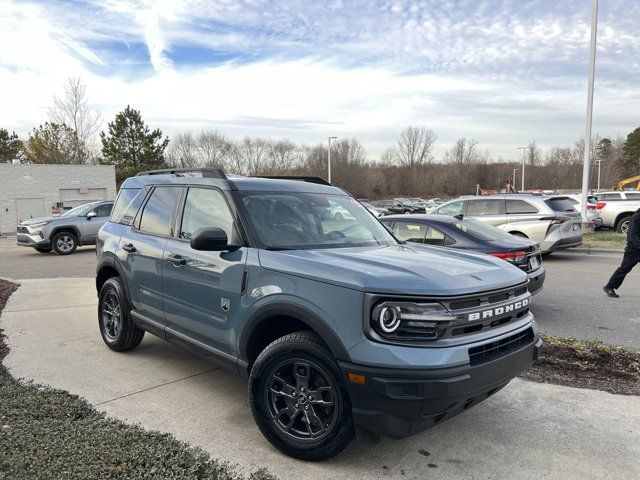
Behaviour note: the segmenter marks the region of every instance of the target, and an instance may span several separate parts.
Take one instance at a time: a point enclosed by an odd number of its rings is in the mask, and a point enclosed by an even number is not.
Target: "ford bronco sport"
[[[536,359],[542,344],[529,305],[526,273],[500,259],[437,247],[414,248],[399,241],[350,194],[317,178],[269,178],[228,176],[218,169],[148,171],[124,181],[110,219],[99,231],[97,277],[99,330],[106,345],[117,352],[137,348],[146,332],[187,347],[249,379],[249,401],[255,421],[269,442],[288,455],[309,460],[322,460],[340,453],[355,436],[361,445],[373,444],[381,435],[397,438],[408,436],[462,412],[498,391]],[[329,214],[337,205],[350,213],[339,222]]]

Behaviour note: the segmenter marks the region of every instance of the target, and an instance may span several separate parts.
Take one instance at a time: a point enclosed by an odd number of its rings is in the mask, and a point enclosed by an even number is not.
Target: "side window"
[[[426,244],[435,245],[444,245],[446,235],[441,231],[433,226],[429,226],[425,241]]]
[[[186,239],[190,239],[195,231],[201,228],[210,227],[222,228],[231,242],[235,238],[233,224],[233,218],[231,213],[222,193],[218,190],[205,188],[190,188],[187,195],[180,230],[180,238]]]
[[[640,192],[626,192],[625,195],[626,199],[632,200],[636,200],[640,199]]]
[[[454,216],[462,213],[463,201],[457,201],[440,207],[436,212],[437,214],[448,215]]]
[[[417,243],[424,243],[425,236],[428,229],[427,225],[416,223],[412,223],[400,221],[396,221],[393,232],[394,234],[399,240]]]
[[[620,193],[611,193],[607,194],[603,194],[598,196],[599,199],[604,200],[619,200],[622,198]]]
[[[110,221],[114,222],[119,223],[122,216],[126,209],[137,195],[140,191],[140,189],[121,189],[118,195],[112,210],[111,215]]]
[[[521,200],[506,200],[506,214],[520,214],[535,213],[539,213],[539,209],[525,201]]]
[[[91,211],[95,212],[97,217],[106,217],[110,216],[113,205],[113,204],[109,203],[107,204],[103,204],[98,206]]]
[[[466,215],[469,216],[480,216],[497,215],[504,214],[504,200],[469,200],[468,203]]]
[[[139,229],[144,232],[154,234],[168,236],[172,235],[172,217],[181,192],[181,187],[156,187],[152,193],[150,198],[146,204],[142,213]]]

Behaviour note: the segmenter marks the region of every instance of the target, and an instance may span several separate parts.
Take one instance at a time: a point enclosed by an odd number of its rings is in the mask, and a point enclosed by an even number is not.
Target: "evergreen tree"
[[[640,174],[640,126],[628,134],[628,135],[624,144],[621,158],[620,159],[620,165],[622,168],[623,174],[627,176],[634,176]]]
[[[0,129],[0,163],[10,162],[18,157],[20,150],[22,147],[22,142],[19,140],[18,135],[13,132],[10,135],[7,129]]]
[[[116,165],[119,181],[140,171],[160,168],[165,165],[164,153],[169,141],[168,137],[163,139],[161,130],[157,129],[151,131],[145,124],[139,111],[127,106],[123,111],[117,114],[114,121],[108,124],[108,133],[101,132],[103,163]]]

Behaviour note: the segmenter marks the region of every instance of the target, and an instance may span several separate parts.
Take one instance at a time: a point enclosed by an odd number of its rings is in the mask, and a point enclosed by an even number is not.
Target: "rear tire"
[[[615,231],[618,233],[622,233],[626,234],[628,231],[629,225],[632,215],[626,215],[617,221]]]
[[[249,399],[254,419],[263,434],[271,444],[287,455],[304,460],[319,461],[336,456],[346,448],[354,436],[354,431],[350,400],[344,380],[332,354],[317,336],[309,332],[298,332],[279,338],[265,348],[254,363],[249,380]]]
[[[55,234],[52,239],[52,247],[55,252],[60,255],[69,255],[73,253],[76,249],[78,245],[78,241],[76,237],[72,232],[63,231]]]
[[[137,327],[133,322],[130,315],[131,308],[122,282],[119,277],[112,277],[105,282],[100,290],[98,308],[98,317],[100,333],[106,345],[111,349],[115,351],[127,351],[136,348],[141,342],[144,336],[145,331]]]

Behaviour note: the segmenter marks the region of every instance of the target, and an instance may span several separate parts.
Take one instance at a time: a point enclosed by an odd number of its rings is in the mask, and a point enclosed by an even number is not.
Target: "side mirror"
[[[240,248],[236,245],[228,245],[228,238],[225,231],[219,228],[201,228],[194,232],[190,240],[190,245],[194,250],[205,251],[231,251]]]
[[[97,213],[94,211],[92,211],[86,214],[86,216],[87,220],[91,220],[93,218],[97,216]]]

